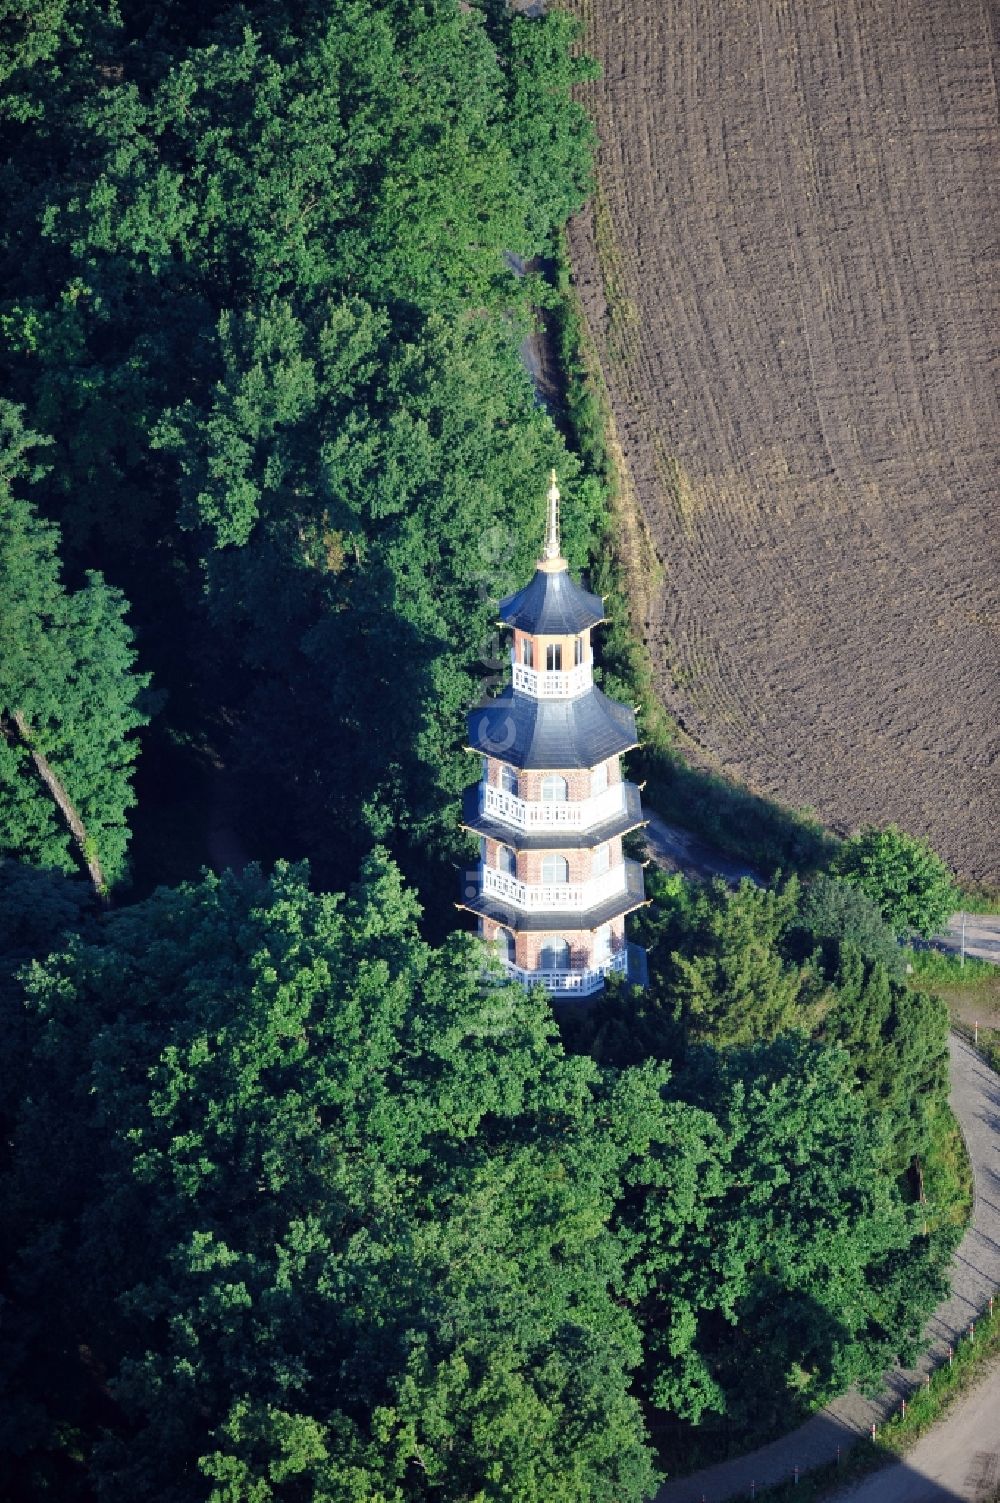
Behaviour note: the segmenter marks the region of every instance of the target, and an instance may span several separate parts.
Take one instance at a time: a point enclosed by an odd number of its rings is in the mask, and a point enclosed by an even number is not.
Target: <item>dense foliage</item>
[[[159,684],[172,692],[159,737],[214,737],[216,755],[243,772],[244,817],[276,852],[307,851],[325,876],[347,881],[374,834],[416,861],[458,849],[455,795],[470,775],[455,730],[484,673],[495,671],[494,604],[527,570],[541,537],[544,475],[555,463],[564,488],[567,547],[580,564],[595,537],[600,497],[535,399],[517,352],[536,282],[516,278],[504,255],[532,256],[585,195],[591,130],[568,90],[587,65],[570,57],[571,22],[561,13],[533,20],[445,0],[147,7],[80,2],[24,19],[16,51],[33,62],[10,76],[0,172],[3,378],[33,425],[53,437],[50,470],[33,487],[39,503],[61,523],[75,566],[97,557],[135,603]]]
[[[723,1050],[766,1043],[793,1032],[847,1050],[861,1090],[874,1110],[884,1117],[889,1166],[898,1174],[929,1147],[931,1124],[947,1089],[947,1011],[940,999],[905,984],[896,940],[871,901],[848,884],[824,874],[802,891],[795,878],[778,888],[761,888],[746,880],[734,891],[718,880],[702,888],[653,873],[649,886],[655,902],[642,919],[642,935],[649,947],[651,985],[647,993],[613,993],[569,1029],[575,1046],[588,1048],[602,1062],[620,1066],[649,1056],[682,1064],[699,1043]]]
[[[496,596],[523,581],[538,550],[546,470],[561,474],[565,551],[601,585],[602,486],[593,453],[577,459],[533,390],[517,349],[547,288],[520,262],[543,251],[588,188],[590,130],[569,89],[587,71],[565,14],[528,19],[497,0],[250,1],[51,0],[0,15],[0,366],[11,401],[0,406],[0,614],[0,1018],[9,1066],[0,1080],[0,1491],[13,1499],[191,1503],[641,1500],[655,1484],[653,1440],[671,1460],[700,1428],[758,1434],[913,1347],[956,1231],[946,1174],[928,1169],[922,1205],[913,1188],[945,1122],[945,1016],[936,1001],[902,985],[888,898],[845,859],[842,876],[732,891],[651,877],[649,992],[623,988],[557,1027],[545,997],[480,981],[478,948],[451,927],[458,791],[472,777],[459,741],[463,710],[504,666],[494,630]],[[102,888],[124,876],[136,732],[151,709],[147,669],[160,695],[145,755],[224,771],[255,850],[311,858],[320,893],[297,865],[189,882],[104,915],[77,869]],[[620,622],[608,680],[630,677]],[[144,836],[149,892],[164,849]],[[378,839],[422,886],[423,925],[413,891]]]
[[[15,1261],[14,1297],[31,1329],[32,1361],[17,1361],[25,1324],[7,1322],[7,1439],[22,1449],[45,1438],[52,1362],[81,1406],[95,1367],[109,1376],[114,1407],[91,1474],[105,1498],[294,1497],[297,1478],[318,1498],[474,1497],[484,1487],[507,1499],[641,1497],[652,1475],[625,1375],[638,1357],[637,1327],[610,1297],[621,1264],[606,1223],[622,1147],[597,1130],[594,1067],[553,1047],[550,1009],[509,989],[483,991],[472,941],[458,938],[436,953],[418,939],[415,904],[393,868],[374,860],[350,900],[311,896],[294,870],[163,893],[110,921],[98,945],[78,945],[33,974],[29,988],[37,1044],[4,1205],[6,1227],[31,1230]],[[66,1359],[68,1334],[90,1352],[86,1368]]]
[[[435,951],[419,937],[416,906],[393,865],[377,855],[348,899],[311,894],[297,869],[202,881],[126,909],[24,974],[25,999],[6,995],[4,1026],[25,1039],[19,1076],[7,1089],[9,1164],[0,1182],[7,1301],[1,1347],[6,1492],[92,1487],[107,1500],[286,1499],[642,1499],[654,1480],[645,1425],[630,1379],[648,1407],[691,1420],[720,1409],[737,1428],[777,1402],[811,1403],[855,1378],[869,1379],[914,1338],[938,1283],[916,1220],[884,1166],[891,1153],[882,1116],[864,1106],[847,1052],[794,1034],[731,1051],[696,1050],[681,1073],[653,1060],[614,1070],[562,1049],[545,996],[480,981],[475,943],[457,935]],[[766,1381],[745,1384],[747,1352]]]
[[[844,843],[836,859],[836,871],[846,881],[856,886],[876,903],[886,923],[897,936],[912,933],[929,938],[944,928],[959,899],[958,889],[946,865],[925,841],[908,835],[893,826],[886,829],[866,828]]]
[[[38,438],[24,431],[16,408],[0,402],[0,608],[4,637],[0,668],[0,854],[71,872],[82,862],[90,867],[96,886],[102,890],[122,876],[128,835],[127,812],[134,801],[130,775],[138,746],[132,734],[146,719],[139,702],[149,677],[134,672],[135,657],[121,593],[109,587],[98,573],[90,572],[82,589],[67,592],[61,581],[56,529],[40,520],[29,503],[15,494],[13,484],[31,475],[29,455]]]
[[[647,1395],[674,1416],[706,1423],[705,1407],[724,1413],[726,1434],[756,1435],[787,1419],[789,1407],[855,1379],[874,1383],[893,1349],[913,1347],[962,1223],[965,1191],[949,1167],[954,1150],[947,1112],[947,1011],[939,999],[905,984],[893,936],[863,893],[825,875],[803,891],[794,879],[779,888],[694,886],[677,877],[649,876],[653,904],[641,919],[640,936],[649,946],[650,988],[643,993],[612,987],[591,1012],[564,1019],[566,1041],[610,1068],[625,1069],[652,1058],[673,1066],[673,1089],[731,1124],[739,1194],[730,1201],[713,1186],[714,1157],[707,1149],[685,1206],[667,1196],[657,1253],[668,1268],[645,1311]],[[688,1256],[698,1244],[706,1250],[702,1275],[688,1288],[678,1277],[667,1249],[676,1235]],[[647,1366],[658,1349],[684,1356],[684,1377]],[[683,1455],[689,1431],[667,1438],[668,1454]],[[919,1165],[935,1165],[919,1205]],[[747,1384],[747,1355],[767,1380]]]

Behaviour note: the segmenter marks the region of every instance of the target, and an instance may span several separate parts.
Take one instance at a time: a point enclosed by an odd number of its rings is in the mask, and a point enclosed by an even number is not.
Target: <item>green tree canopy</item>
[[[606,1070],[559,1047],[547,997],[481,981],[481,948],[464,936],[433,949],[418,937],[418,908],[393,865],[377,855],[348,899],[311,894],[297,868],[203,880],[103,918],[97,930],[24,973],[25,997],[0,989],[22,1063],[5,1105],[11,1154],[0,1180],[0,1254],[9,1274],[0,1356],[6,1395],[7,1486],[59,1475],[60,1437],[76,1435],[87,1485],[109,1499],[356,1498],[641,1499],[653,1481],[639,1397],[673,1424],[770,1424],[787,1401],[805,1406],[853,1379],[868,1379],[911,1341],[939,1290],[944,1243],[925,1239],[898,1186],[880,1084],[859,1081],[845,1049],[794,1034],[741,1049],[693,1048],[676,1074],[654,1060]],[[863,1038],[881,982],[874,972],[845,1033]],[[65,906],[55,893],[41,942],[57,934]],[[745,1383],[748,1350],[767,1381]]]
[[[22,431],[16,409],[5,403],[0,414],[8,447],[0,468],[0,615],[4,623],[4,649],[0,663],[0,854],[71,872],[82,859],[98,887],[112,884],[123,873],[128,835],[126,813],[134,801],[130,778],[138,746],[132,733],[146,721],[139,700],[149,678],[134,671],[135,656],[124,597],[91,572],[83,589],[69,593],[61,583],[56,529],[40,520],[30,504],[12,493],[11,479],[28,471],[23,455],[35,437]]]
[[[897,936],[912,932],[927,938],[941,930],[958,902],[958,893],[952,877],[944,863],[926,841],[908,835],[896,827],[884,829],[866,828],[844,843],[835,861],[836,873],[868,894],[877,904],[886,922]]]
[[[866,961],[881,964],[895,977],[902,976],[903,958],[896,936],[883,917],[878,903],[865,891],[844,879],[821,873],[810,880],[804,890],[793,928],[793,946],[805,954],[818,948],[819,960],[827,979],[833,979],[840,963],[844,946],[850,944]]]
[[[743,1050],[697,1051],[670,1087],[671,1106],[626,1174],[627,1189],[619,1208],[628,1260],[626,1289],[636,1303],[645,1335],[644,1383],[654,1405],[697,1424],[709,1410],[724,1414],[726,1425],[768,1427],[857,1381],[874,1383],[898,1353],[912,1353],[924,1319],[943,1289],[939,1254],[922,1240],[915,1207],[907,1207],[886,1165],[885,1124],[878,1114],[860,1106],[850,1060],[845,1051],[792,1035]]]
[[[718,1048],[769,1040],[792,1029],[809,1030],[821,989],[811,967],[790,962],[784,941],[798,909],[799,887],[795,878],[780,887],[759,887],[746,879],[733,891],[719,879],[702,887],[671,889],[659,917],[653,920],[653,970],[660,1006],[681,1024],[687,1043],[708,1042]]]
[[[46,515],[59,518],[71,567],[100,561],[131,596],[174,729],[194,697],[198,724],[238,728],[219,756],[240,764],[258,845],[277,854],[308,854],[327,882],[347,882],[374,835],[410,851],[411,863],[458,854],[456,792],[469,777],[455,731],[494,661],[495,601],[529,569],[542,535],[544,475],[556,464],[564,490],[567,550],[579,567],[600,528],[599,490],[582,476],[517,357],[539,280],[514,276],[504,253],[537,254],[587,191],[592,130],[569,91],[590,66],[571,52],[575,26],[564,13],[529,19],[501,7],[446,0],[192,6],[173,0],[166,6],[54,6],[44,29],[47,63],[20,70],[9,85],[25,109],[6,123],[0,167],[1,364],[8,389],[53,438],[51,471],[37,492]]]
[[[373,1498],[642,1499],[654,1480],[628,1373],[639,1359],[639,1330],[611,1293],[622,1261],[608,1226],[623,1146],[598,1130],[596,1069],[556,1047],[548,1002],[507,986],[482,987],[477,946],[462,937],[433,952],[417,936],[416,906],[391,865],[374,858],[350,899],[312,896],[297,870],[204,881],[112,916],[99,944],[80,944],[36,970],[29,981],[36,1048],[3,1200],[7,1243],[20,1230],[5,1354],[13,1427],[42,1445],[52,1393],[66,1423],[75,1368],[78,1416],[94,1371],[105,1373],[115,1408],[90,1461],[90,1479],[106,1499]],[[81,1342],[90,1354],[82,1370],[71,1355]]]

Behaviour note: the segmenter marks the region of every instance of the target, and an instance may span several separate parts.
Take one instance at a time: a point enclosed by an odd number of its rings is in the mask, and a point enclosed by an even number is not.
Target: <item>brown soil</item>
[[[666,702],[699,744],[757,789],[815,811],[837,829],[891,821],[928,838],[966,878],[1000,881],[996,835],[1000,573],[990,508],[1000,444],[996,168],[998,44],[988,0],[748,0],[739,6],[710,0],[573,0],[604,78],[583,91],[601,136],[597,194],[570,229],[574,275],[609,392],[617,435],[664,572],[646,595],[645,628]]]

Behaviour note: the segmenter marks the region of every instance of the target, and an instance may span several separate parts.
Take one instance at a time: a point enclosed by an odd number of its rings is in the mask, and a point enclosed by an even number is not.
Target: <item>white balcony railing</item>
[[[614,817],[625,810],[626,789],[631,785],[625,783],[613,784],[599,794],[584,800],[540,801],[527,801],[486,783],[480,785],[480,813],[491,815],[519,829],[529,830],[550,829],[588,829]]]
[[[541,985],[553,993],[571,993],[582,996],[591,994],[601,988],[607,975],[618,972],[625,972],[628,967],[627,951],[624,949],[610,956],[595,968],[584,970],[561,969],[539,970],[526,970],[510,962],[502,962],[508,975],[526,987]]]
[[[517,662],[512,652],[512,676],[513,688],[537,698],[573,698],[589,689],[592,684],[592,658],[566,671],[543,671],[534,669]]]
[[[481,890],[484,895],[496,896],[527,911],[548,911],[587,910],[609,898],[628,891],[629,868],[636,863],[623,862],[599,876],[580,883],[525,884],[512,875],[483,864],[481,868]]]

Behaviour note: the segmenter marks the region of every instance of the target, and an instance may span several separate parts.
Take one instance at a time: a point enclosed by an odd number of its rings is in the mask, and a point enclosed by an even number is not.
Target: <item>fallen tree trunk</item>
[[[36,747],[31,729],[23,713],[14,710],[12,718],[21,742],[29,753],[39,776],[59,809],[77,847],[99,900],[105,905],[108,901],[108,885],[95,849],[87,834],[86,828],[63,784],[47,759]]]

